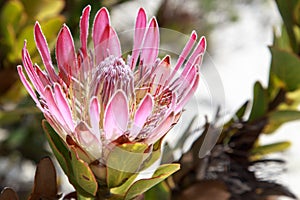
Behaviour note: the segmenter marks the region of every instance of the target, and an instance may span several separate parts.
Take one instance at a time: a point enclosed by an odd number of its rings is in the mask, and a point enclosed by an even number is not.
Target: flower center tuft
[[[97,66],[91,86],[95,88],[92,92],[92,96],[99,96],[105,108],[107,104],[112,95],[118,90],[123,90],[127,96],[129,98],[133,97],[134,93],[134,75],[130,67],[126,64],[122,58],[110,56],[104,60]]]

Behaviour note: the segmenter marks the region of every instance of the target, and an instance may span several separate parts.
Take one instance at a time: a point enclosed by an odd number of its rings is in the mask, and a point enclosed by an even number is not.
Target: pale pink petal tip
[[[111,98],[105,111],[104,115],[104,119],[103,126],[106,137],[108,140],[112,141],[118,138],[119,137],[126,131],[129,118],[129,114],[128,103],[126,96],[123,91],[119,90],[111,97]]]

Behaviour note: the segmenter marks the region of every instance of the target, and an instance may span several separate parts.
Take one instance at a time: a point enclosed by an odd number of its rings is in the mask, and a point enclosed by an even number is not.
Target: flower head
[[[97,13],[94,20],[91,35],[93,47],[89,50],[88,46],[90,6],[87,6],[83,11],[80,21],[80,48],[76,54],[72,36],[68,27],[64,24],[58,36],[56,44],[56,60],[57,70],[52,62],[46,39],[38,22],[34,25],[34,34],[37,48],[45,65],[45,71],[32,62],[25,43],[22,52],[23,66],[17,67],[22,82],[40,110],[44,113],[46,119],[60,136],[65,140],[71,140],[81,147],[89,159],[84,158],[89,162],[100,159],[103,155],[104,149],[112,144],[117,144],[140,142],[150,146],[163,137],[178,120],[184,106],[192,96],[198,85],[199,79],[199,70],[206,47],[206,42],[203,36],[196,45],[197,36],[195,32],[192,33],[173,69],[171,67],[170,59],[168,55],[161,59],[158,58],[159,48],[159,29],[156,19],[152,18],[148,24],[145,11],[141,8],[138,12],[135,25],[133,49],[131,54],[126,59],[122,57],[120,43],[116,31],[112,28],[107,8],[101,8]],[[27,76],[23,74],[25,69]]]

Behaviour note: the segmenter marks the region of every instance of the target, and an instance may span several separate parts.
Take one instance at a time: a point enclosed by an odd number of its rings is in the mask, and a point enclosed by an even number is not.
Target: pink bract
[[[90,6],[87,6],[83,11],[80,21],[80,42],[81,46],[76,54],[73,38],[68,27],[64,24],[57,38],[56,47],[56,58],[57,70],[53,65],[46,39],[38,22],[34,25],[34,34],[37,48],[44,64],[45,70],[32,63],[25,43],[22,52],[23,66],[19,65],[17,69],[21,80],[30,95],[47,120],[59,135],[66,140],[67,136],[71,138],[88,153],[92,160],[101,158],[103,147],[112,143],[135,142],[143,142],[151,145],[164,136],[178,120],[183,108],[196,90],[199,80],[199,70],[206,47],[206,41],[203,36],[196,45],[197,35],[193,32],[176,63],[174,69],[171,68],[170,58],[167,54],[162,60],[158,59],[159,47],[159,27],[154,16],[148,24],[145,11],[141,8],[138,12],[135,25],[134,38],[132,53],[127,59],[122,58],[120,43],[117,34],[111,25],[108,10],[102,7],[97,13],[94,20],[91,34],[93,49],[88,49],[88,43]]]

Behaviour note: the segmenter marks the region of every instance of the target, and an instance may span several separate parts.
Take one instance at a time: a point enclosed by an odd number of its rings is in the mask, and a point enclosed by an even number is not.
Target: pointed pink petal
[[[119,90],[111,98],[105,111],[104,116],[104,122],[103,128],[107,139],[111,141],[115,140],[116,139],[124,133],[127,129],[128,122],[129,118],[129,111],[128,104],[126,96],[123,91]]]
[[[98,100],[96,96],[95,96],[91,99],[89,108],[90,122],[93,132],[97,138],[100,138],[99,119],[100,121],[100,106]]]
[[[117,34],[115,30],[110,26],[108,42],[108,46],[107,48],[109,52],[110,55],[113,55],[117,57],[121,57],[121,47],[119,39]]]
[[[133,48],[131,60],[131,69],[135,69],[134,68],[137,62],[138,58],[142,45],[143,40],[145,33],[147,21],[147,18],[145,10],[142,8],[140,8],[136,19],[135,29],[134,38]]]
[[[57,64],[60,71],[60,75],[64,82],[68,85],[69,85],[70,81],[70,77],[75,75],[77,72],[76,61],[76,57],[74,43],[71,33],[69,29],[65,24],[60,31],[57,41],[56,46],[56,54]]]
[[[152,144],[154,143],[166,134],[172,127],[174,120],[174,114],[173,112],[165,118],[149,135],[149,137],[145,139],[145,142],[148,144]]]
[[[196,47],[194,51],[188,60],[187,64],[186,64],[185,68],[188,68],[189,69],[190,66],[193,65],[193,64],[199,55],[204,54],[204,53],[206,49],[206,41],[205,37],[202,37]],[[185,74],[186,74],[188,70],[185,70],[184,73]]]
[[[22,50],[22,59],[23,65],[30,80],[32,84],[41,96],[44,88],[43,85],[40,80],[34,68],[29,54],[26,45],[26,40],[24,43],[24,46]]]
[[[104,7],[97,12],[97,13],[94,20],[93,26],[92,37],[94,45],[94,49],[96,58],[96,65],[98,65],[104,58],[103,51],[104,51],[102,47],[101,48],[101,43],[103,40],[103,36],[105,29],[110,26],[110,22],[108,10]],[[109,36],[108,34],[107,37]]]
[[[169,55],[166,55],[158,65],[153,74],[154,74],[155,78],[154,84],[159,85],[160,85],[164,86],[165,82],[166,82],[170,75],[171,70],[171,66],[170,63],[171,59]]]
[[[192,87],[197,75],[198,71],[199,70],[195,67],[197,66],[193,66],[190,70],[187,75],[182,77],[179,79],[181,82],[179,86],[176,90],[176,92],[178,96],[179,101],[183,98],[184,98],[187,93],[190,89]]]
[[[22,67],[23,66],[19,65],[17,67],[18,73],[20,77],[21,81],[30,95],[31,97],[39,108],[39,109],[43,110],[40,104],[39,100],[38,100],[36,95],[30,84],[26,78],[23,72]]]
[[[41,70],[39,66],[36,64],[35,63],[34,68],[35,70],[37,75],[39,78],[44,88],[48,85],[49,85],[51,84],[49,78],[45,72]]]
[[[197,66],[201,66],[202,61],[203,57],[203,53],[202,53],[198,55],[194,60],[193,64],[185,67],[183,71],[182,70],[182,75],[184,76],[189,72],[192,67]]]
[[[53,94],[52,90],[50,86],[47,86],[44,91],[44,93],[46,104],[48,108],[50,113],[53,118],[64,126],[66,125],[66,124],[62,115],[59,108],[58,107]]]
[[[37,47],[38,50],[41,56],[43,62],[51,80],[54,82],[58,81],[59,80],[58,76],[55,71],[52,63],[50,53],[46,39],[42,32],[41,28],[38,22],[36,22],[34,28],[34,35]]]
[[[131,132],[130,137],[135,138],[139,132],[143,127],[147,119],[152,112],[154,104],[154,102],[152,96],[149,94],[147,94],[140,103],[139,106],[139,107],[136,112],[134,118],[134,130]]]
[[[184,69],[179,78],[174,81],[170,86],[170,89],[173,90],[177,89],[178,88],[182,87],[182,85],[191,84],[191,82],[193,79],[198,71],[200,70],[195,67],[198,67],[202,60],[203,54],[200,54],[195,60],[195,62],[189,67],[184,68]],[[189,78],[187,77],[191,77],[191,74],[189,73],[193,72],[195,74],[193,75],[192,75],[193,78]],[[190,81],[188,81],[189,79]],[[184,87],[186,87],[185,85]]]
[[[68,102],[64,94],[63,93],[61,86],[55,82],[54,87],[55,98],[61,114],[62,114],[63,117],[65,122],[66,122],[70,130],[73,131],[74,129],[74,123],[72,117],[72,113]]]
[[[191,35],[188,42],[186,44],[183,50],[178,59],[174,69],[171,74],[167,82],[169,83],[171,80],[172,79],[173,79],[177,72],[180,67],[182,66],[183,62],[184,62],[191,51],[192,48],[194,44],[197,39],[197,35],[195,31],[194,30],[191,34]]]
[[[140,58],[144,65],[148,66],[152,66],[155,61],[157,58],[159,50],[159,30],[157,22],[155,18],[152,18],[152,19],[147,30],[147,32],[145,36],[144,42]]]
[[[175,115],[176,114],[181,111],[186,104],[190,99],[191,97],[195,92],[198,86],[199,82],[199,72],[196,76],[191,88],[179,103],[176,107],[175,111]]]
[[[97,138],[91,131],[88,126],[85,122],[81,122],[76,126],[75,130],[76,136],[77,137],[79,142],[84,148],[87,152],[87,153],[93,157],[91,160],[95,160],[101,158],[102,154],[102,150],[101,148],[102,146],[100,138]]]
[[[82,13],[82,15],[80,19],[80,34],[81,50],[83,54],[84,57],[88,56],[87,55],[87,42],[88,38],[89,24],[89,18],[91,7],[90,5],[89,5],[85,7]]]

